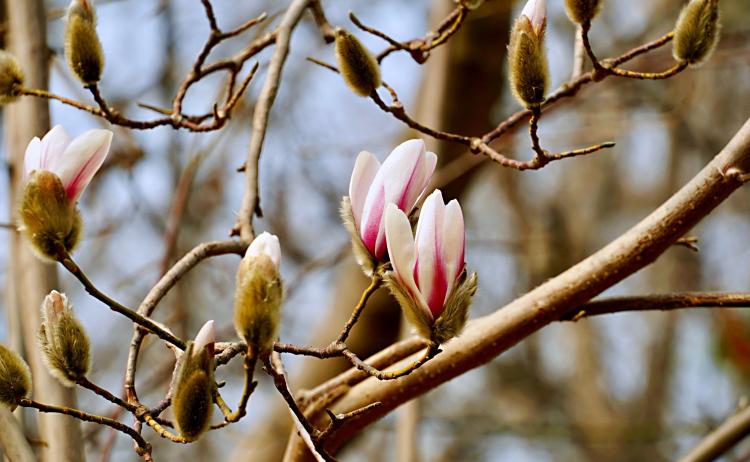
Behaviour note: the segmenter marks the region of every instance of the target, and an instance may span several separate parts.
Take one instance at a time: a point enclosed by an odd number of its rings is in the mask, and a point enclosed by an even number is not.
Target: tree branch
[[[349,421],[329,438],[327,448],[333,451],[365,427],[402,404],[474,368],[481,366],[548,324],[565,316],[572,308],[583,304],[598,294],[654,261],[661,254],[742,185],[741,176],[750,169],[750,119],[719,154],[685,186],[654,212],[610,244],[586,259],[492,314],[470,322],[461,336],[445,345],[443,353],[402,379],[391,382],[380,382],[372,379],[366,380],[353,387],[333,407],[335,412],[361,408],[375,401],[383,404]],[[310,418],[319,425],[323,416]],[[289,444],[299,444],[293,438]],[[403,361],[414,361],[413,356]]]
[[[711,462],[716,460],[731,449],[742,440],[750,433],[750,406],[746,406],[730,417],[717,428],[710,433],[703,439],[686,455],[679,460],[679,462]]]

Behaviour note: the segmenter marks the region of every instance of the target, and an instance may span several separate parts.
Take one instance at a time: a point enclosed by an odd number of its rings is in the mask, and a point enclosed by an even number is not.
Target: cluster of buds
[[[180,359],[175,376],[174,393],[172,404],[176,426],[182,437],[189,441],[196,440],[206,431],[209,425],[213,408],[214,374],[215,334],[214,321],[205,322],[193,341],[188,342],[185,350]]]
[[[437,156],[431,152],[427,152],[423,140],[416,139],[405,142],[396,147],[381,165],[372,153],[364,151],[357,156],[349,187],[349,196],[343,199],[341,212],[344,223],[350,233],[355,257],[367,275],[372,275],[378,265],[386,260],[386,242],[384,216],[387,204],[393,203],[408,215],[412,212],[419,197],[423,194],[437,163]]]
[[[27,397],[31,392],[32,383],[30,370],[27,364],[18,354],[1,344],[0,345],[0,404],[7,406],[12,410],[17,407],[19,400]]]
[[[234,322],[237,333],[252,351],[262,354],[269,354],[278,335],[283,299],[283,284],[280,273],[281,251],[278,238],[274,235],[264,232],[256,237],[249,246],[238,268],[235,297]]]
[[[468,275],[465,269],[464,256],[465,245],[463,216],[458,202],[454,200],[445,206],[440,190],[436,190],[426,200],[419,216],[415,238],[412,232],[410,217],[418,200],[424,193],[437,162],[436,154],[427,152],[423,140],[408,140],[398,146],[381,165],[372,154],[363,151],[357,158],[350,182],[349,196],[343,199],[342,216],[351,236],[355,257],[365,273],[372,276],[390,261],[391,271],[384,273],[384,280],[410,322],[415,326],[418,333],[435,343],[442,343],[458,334],[465,323],[469,306],[477,286],[476,274]]]
[[[96,31],[96,14],[91,0],[72,0],[68,8],[65,32],[65,54],[69,67],[84,85],[96,84],[101,78],[104,64],[104,56],[99,38]]]
[[[82,222],[76,204],[78,199],[102,164],[108,153],[113,135],[111,131],[102,129],[91,130],[72,140],[61,126],[56,126],[41,139],[35,137],[29,144],[25,153],[25,184],[18,213],[21,220],[21,231],[27,236],[33,247],[41,257],[55,260],[59,258],[61,251],[69,252],[73,250],[80,238]]]
[[[38,339],[43,358],[51,374],[66,386],[73,386],[87,375],[91,367],[90,350],[90,342],[81,324],[76,318],[65,294],[53,291],[44,298],[41,308],[41,315],[42,321],[39,332]]]

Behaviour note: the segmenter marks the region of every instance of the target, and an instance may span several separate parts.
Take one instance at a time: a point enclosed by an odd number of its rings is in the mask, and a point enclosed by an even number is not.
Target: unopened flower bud
[[[15,56],[5,51],[0,50],[0,104],[5,104],[14,101],[17,97],[17,91],[19,87],[23,85],[24,79],[24,74]]]
[[[96,31],[96,16],[91,0],[72,0],[68,8],[65,32],[65,54],[69,66],[84,85],[95,84],[100,80],[104,64],[104,56],[99,38]]]
[[[567,14],[572,21],[578,24],[590,23],[599,12],[601,8],[602,0],[566,0],[565,2]]]
[[[13,351],[0,344],[0,404],[8,406],[13,410],[17,407],[19,400],[26,397],[30,394],[32,385],[29,367],[23,359]]]
[[[419,334],[437,344],[443,343],[459,334],[466,322],[470,305],[477,288],[477,277],[475,273],[468,275],[464,263],[465,247],[464,221],[461,208],[456,199],[444,205],[441,192],[437,190],[426,199],[422,209],[414,236],[408,217],[396,205],[389,204],[386,211],[385,226],[389,256],[393,270],[385,275],[385,283],[400,305],[406,317],[415,327]]]
[[[28,238],[33,248],[41,257],[56,260],[60,255],[60,250],[73,251],[80,237],[82,225],[80,214],[74,204],[68,201],[63,185],[59,177],[53,173],[45,170],[32,172],[23,191],[19,213],[23,224],[21,229]]]
[[[248,345],[261,353],[269,352],[278,335],[283,297],[283,285],[279,271],[281,254],[278,237],[265,232],[255,238],[248,248],[238,268],[235,297],[234,320],[237,333]]]
[[[20,202],[19,213],[23,231],[40,257],[54,260],[59,258],[62,250],[71,252],[79,240],[82,225],[80,215],[76,207],[77,200],[105,159],[111,144],[112,132],[108,130],[91,130],[72,140],[61,126],[56,126],[41,139],[35,138],[29,143],[25,155],[25,171],[26,181]]]
[[[189,342],[180,360],[175,378],[174,393],[172,404],[176,426],[181,436],[191,441],[200,437],[208,428],[213,408],[214,367],[214,351],[215,333],[213,321],[208,321],[199,332],[194,341]]]
[[[675,26],[673,45],[673,55],[676,60],[693,65],[699,64],[708,58],[715,48],[719,37],[719,19],[718,0],[691,0],[682,10]]]
[[[548,67],[544,44],[544,40],[546,25],[546,0],[529,0],[520,16],[513,25],[508,49],[509,69],[509,75],[512,91],[521,104],[528,107],[540,105],[544,101],[548,83]]]
[[[41,308],[41,323],[38,338],[44,361],[52,375],[58,379],[63,385],[71,387],[87,376],[91,365],[90,342],[82,326],[74,315],[72,308],[65,295],[54,290],[44,298]]]
[[[368,96],[374,92],[381,84],[380,69],[376,59],[362,43],[352,34],[345,30],[338,28],[335,35],[335,51],[339,70],[346,83],[352,90],[356,94],[362,96]]]

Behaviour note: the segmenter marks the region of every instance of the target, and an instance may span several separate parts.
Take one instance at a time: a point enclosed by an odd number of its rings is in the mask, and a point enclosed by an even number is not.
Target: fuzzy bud
[[[380,69],[376,59],[362,43],[352,34],[338,27],[335,34],[335,47],[336,57],[339,69],[344,80],[353,92],[361,96],[368,96],[374,92],[381,84]]]
[[[213,408],[214,366],[214,344],[215,340],[214,321],[209,321],[202,328],[194,341],[188,342],[186,349],[180,360],[175,378],[174,393],[172,404],[176,426],[181,436],[191,441],[196,440],[206,431],[209,425]]]
[[[15,56],[5,51],[0,50],[0,104],[5,104],[14,101],[17,97],[17,91],[18,87],[22,86],[24,81],[24,74]]]
[[[104,64],[104,56],[99,38],[96,31],[96,16],[91,0],[72,0],[68,8],[65,32],[65,54],[69,66],[84,85],[95,84],[100,80]]]
[[[600,11],[602,2],[601,0],[566,0],[565,3],[567,13],[569,17],[574,23],[581,24],[590,23]]]
[[[719,37],[719,19],[718,0],[691,0],[682,10],[676,24],[673,45],[673,55],[676,60],[693,65],[699,64],[708,58],[715,48]]]
[[[19,400],[26,397],[30,394],[32,385],[29,367],[21,357],[0,343],[0,403],[10,407],[12,410],[16,408]]]
[[[235,298],[234,321],[237,333],[250,346],[262,353],[270,351],[278,335],[283,297],[283,285],[279,271],[280,259],[280,248],[277,236],[264,232],[255,239],[249,247],[238,268]]]
[[[508,52],[509,66],[509,77],[512,91],[521,104],[527,107],[538,106],[544,101],[548,83],[548,67],[544,44],[544,40],[546,25],[546,13],[544,8],[545,0],[529,0],[522,14],[513,24]]]
[[[38,336],[39,345],[43,355],[43,359],[51,374],[59,380],[65,386],[72,387],[87,375],[91,367],[90,342],[82,326],[74,315],[72,308],[65,295],[54,290],[44,298],[41,308],[41,323]]]
[[[19,212],[22,224],[21,231],[26,235],[34,250],[43,258],[55,260],[59,257],[61,248],[70,253],[79,241],[82,225],[81,217],[74,203],[69,201],[61,179],[54,173],[44,170],[39,170],[32,172],[23,190]]]

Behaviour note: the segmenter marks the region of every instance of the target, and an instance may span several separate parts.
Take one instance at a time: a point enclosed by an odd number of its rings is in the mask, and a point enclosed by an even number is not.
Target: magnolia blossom
[[[546,25],[546,0],[528,0],[522,11],[521,15],[527,17],[531,23],[532,27],[537,35],[543,32]]]
[[[31,140],[26,149],[24,162],[25,174],[27,178],[36,170],[45,170],[56,174],[60,179],[65,189],[67,197],[71,202],[75,202],[87,186],[104,161],[109,151],[113,135],[110,130],[102,129],[90,130],[71,140],[61,125],[57,125],[44,136],[41,140],[36,137]]]
[[[423,193],[436,166],[437,156],[431,152],[427,152],[424,142],[418,138],[404,142],[396,147],[381,165],[374,155],[365,151],[361,152],[356,160],[349,187],[349,198],[351,202],[352,216],[357,233],[364,246],[374,258],[379,260],[386,253],[386,242],[384,226],[384,213],[387,205],[391,204],[406,213],[410,213],[419,197]]]
[[[267,232],[263,232],[255,238],[246,251],[245,258],[252,258],[260,256],[265,256],[270,259],[277,270],[280,268],[281,254],[280,244],[277,236],[274,235]]]
[[[465,245],[464,223],[461,207],[455,199],[445,205],[440,191],[436,190],[426,200],[420,214],[415,236],[413,236],[408,216],[392,204],[388,206],[385,221],[388,251],[395,276],[400,284],[428,320],[435,320],[440,316],[465,267],[464,259]]]
[[[214,320],[208,320],[199,331],[194,340],[194,354],[196,354],[203,349],[207,350],[211,356],[213,356],[216,337],[214,324]]]

